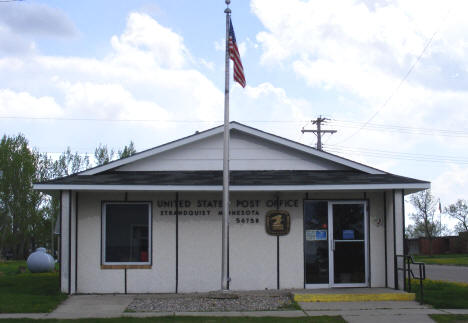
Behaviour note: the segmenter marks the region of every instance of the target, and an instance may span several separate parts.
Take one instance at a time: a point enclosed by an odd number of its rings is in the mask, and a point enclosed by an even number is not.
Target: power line
[[[430,157],[445,158],[458,159],[461,157],[455,156],[440,155],[426,154],[414,153],[400,152],[385,150],[377,149],[373,149],[361,147],[338,146],[334,146],[330,148],[333,148],[347,150],[365,151],[381,153],[385,153],[396,154],[420,157]]]
[[[401,156],[396,156],[392,155],[388,156],[380,154],[375,154],[363,152],[360,152],[361,155],[370,157],[375,158],[381,159],[385,158],[385,160],[401,160],[415,162],[423,162],[436,163],[445,165],[445,163],[448,163],[462,165],[466,165],[468,164],[468,160],[462,161],[457,161],[442,159],[417,158],[412,158]],[[338,150],[328,149],[329,152],[336,154],[340,154],[347,153],[349,154],[349,152],[345,152],[341,150]]]
[[[0,119],[25,120],[54,121],[67,121],[76,122],[89,121],[93,122],[140,123],[169,123],[198,124],[221,123],[224,121],[220,120],[191,120],[169,119],[126,119],[104,118],[71,118],[49,117],[15,116],[0,116]],[[404,133],[408,134],[421,135],[457,137],[468,137],[468,130],[459,130],[431,128],[423,128],[384,124],[367,123],[365,130],[374,131],[384,131]],[[239,122],[246,123],[283,124],[304,124],[303,129],[311,120],[286,120],[239,120]],[[362,130],[364,122],[351,121],[335,119],[330,119],[330,123],[335,124],[340,127],[349,128],[358,128]]]
[[[0,116],[0,119],[7,119],[30,120],[38,120],[61,121],[87,121],[110,122],[157,122],[180,123],[222,123],[224,120],[188,120],[166,119],[123,119],[101,118],[71,118],[49,117],[40,117],[18,116]],[[266,123],[295,123],[300,124],[306,122],[310,122],[303,120],[240,120],[239,122]]]
[[[368,125],[375,126],[389,128],[398,128],[413,129],[417,130],[421,129],[421,130],[442,131],[446,131],[463,132],[468,133],[468,130],[447,130],[436,128],[422,128],[406,126],[387,124],[368,123],[370,124]],[[334,119],[329,119],[333,122],[347,123],[356,124],[363,124],[363,122],[346,120]]]
[[[468,137],[468,130],[454,130],[431,128],[423,128],[393,125],[378,124],[368,123],[365,130],[376,131],[383,131],[404,133],[408,134],[425,135],[450,136],[448,137]],[[361,128],[362,122],[345,121],[341,120],[332,119],[332,123],[334,123],[341,127],[350,128]]]
[[[440,30],[441,26],[432,34],[432,35],[417,58],[415,62],[411,65],[409,69],[403,78],[402,78],[397,86],[391,94],[387,98],[384,102],[364,124],[355,132],[343,140],[337,143],[342,143],[347,141],[353,137],[358,133],[383,110],[399,90],[421,59],[423,55],[432,42],[435,36]],[[445,18],[447,17],[450,11],[450,9],[447,13]]]
[[[422,154],[399,152],[383,150],[363,148],[357,148],[341,146],[329,146],[331,147],[326,147],[326,151],[337,153],[356,153],[372,157],[390,159],[394,159],[414,161],[435,162],[448,162],[458,164],[468,164],[468,158],[465,158],[456,156],[438,155]]]
[[[222,122],[222,120],[200,120],[188,119],[184,120],[180,119],[127,119],[105,118],[88,118],[44,117],[22,116],[0,116],[0,119],[38,120],[63,121],[82,121],[117,122],[159,122],[182,123],[209,123]],[[391,129],[404,129],[416,131],[444,132],[462,134],[468,134],[468,130],[460,130],[432,128],[423,128],[386,124],[367,123],[368,127]],[[288,123],[303,124],[304,128],[311,120],[287,120],[283,119],[281,120],[239,120],[239,122],[266,123]],[[349,127],[354,124],[354,128],[365,123],[365,122],[335,119],[330,118],[331,123],[338,123],[351,124]]]

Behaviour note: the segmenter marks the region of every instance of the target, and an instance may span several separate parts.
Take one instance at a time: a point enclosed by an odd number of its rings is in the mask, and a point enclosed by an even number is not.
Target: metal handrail
[[[411,279],[418,279],[420,287],[419,289],[420,293],[420,303],[423,304],[424,302],[423,279],[424,281],[426,278],[425,263],[421,262],[415,262],[413,256],[409,255],[395,255],[395,260],[396,266],[398,271],[403,271],[404,275],[404,285],[403,289],[406,291],[411,292]],[[411,265],[418,265],[419,276],[416,276],[411,268]],[[397,258],[403,258],[403,268],[398,267]],[[398,288],[398,282],[396,282],[394,287]],[[408,284],[407,283],[407,277],[408,279]]]

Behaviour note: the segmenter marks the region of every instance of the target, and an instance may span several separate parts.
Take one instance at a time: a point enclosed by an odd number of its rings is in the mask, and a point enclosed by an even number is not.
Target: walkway
[[[468,314],[468,310],[438,310],[409,301],[401,302],[341,302],[319,303],[299,303],[303,310],[281,311],[222,312],[124,312],[127,307],[137,295],[75,295],[70,297],[52,313],[22,314],[0,314],[0,319],[7,318],[29,318],[40,319],[44,318],[65,319],[88,318],[117,317],[146,317],[169,316],[233,316],[262,317],[268,316],[273,317],[297,317],[331,315],[340,315],[348,322],[386,322],[397,323],[414,322],[433,322],[427,314]]]
[[[435,265],[434,265],[426,264],[426,278],[433,280],[441,280],[455,282],[468,283],[468,267],[460,266]]]

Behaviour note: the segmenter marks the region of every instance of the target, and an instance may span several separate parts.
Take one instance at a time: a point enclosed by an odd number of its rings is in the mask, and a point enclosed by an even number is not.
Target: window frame
[[[152,201],[102,201],[101,204],[101,269],[139,268],[151,268],[153,263],[152,247],[153,241],[153,212]],[[107,216],[106,209],[108,205],[139,205],[146,204],[148,208],[148,262],[106,262],[106,220]]]

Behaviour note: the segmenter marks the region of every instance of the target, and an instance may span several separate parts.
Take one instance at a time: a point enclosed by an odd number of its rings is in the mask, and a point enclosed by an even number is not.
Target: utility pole
[[[316,124],[317,128],[316,130],[307,130],[303,128],[301,131],[303,133],[307,132],[311,132],[315,134],[317,137],[317,150],[323,151],[322,150],[322,142],[321,137],[322,139],[322,134],[328,133],[332,134],[337,132],[337,130],[321,130],[321,124],[331,119],[326,118],[322,118],[322,116],[320,116],[315,120],[311,120],[312,124]]]

